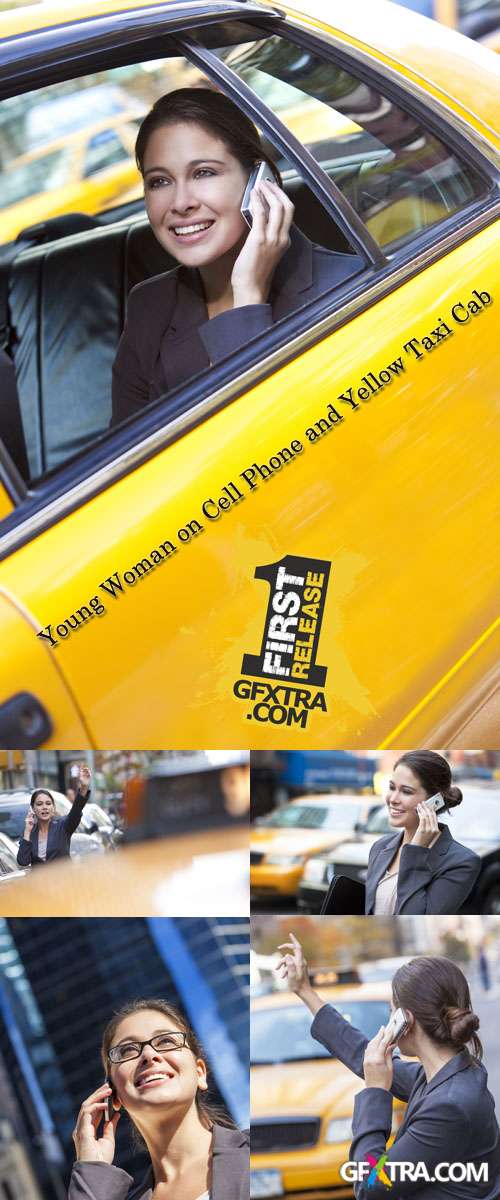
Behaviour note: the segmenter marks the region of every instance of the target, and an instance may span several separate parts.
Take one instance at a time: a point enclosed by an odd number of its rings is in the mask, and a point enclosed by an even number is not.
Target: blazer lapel
[[[210,1192],[212,1200],[234,1200],[240,1191],[236,1187],[236,1181],[240,1179],[241,1175],[242,1148],[247,1144],[245,1135],[239,1130],[226,1128],[219,1125],[214,1125],[212,1153],[212,1178]]]
[[[196,333],[197,328],[209,319],[200,278],[196,269],[181,267],[178,272],[177,282],[176,301],[170,322],[161,340],[150,383],[150,398],[153,399],[182,384],[210,365],[208,355],[200,337]]]
[[[366,910],[369,914],[374,906],[376,890],[392,859],[396,853],[403,834],[398,832],[386,842],[385,846],[380,848],[373,864],[366,882]]]
[[[457,1073],[471,1067],[472,1059],[466,1048],[457,1054],[436,1073],[429,1082],[420,1087],[417,1095],[410,1099],[405,1112],[403,1121],[398,1130],[395,1141],[401,1136],[429,1093],[449,1080]]]
[[[437,841],[429,850],[428,864],[432,873],[436,872],[438,868],[440,859],[449,852],[453,839],[448,826],[444,825],[440,825],[440,836]],[[414,887],[405,892],[404,899],[405,904],[421,885],[417,879]],[[398,912],[400,904],[399,885],[398,880],[398,891],[396,908],[396,912]]]
[[[281,259],[274,273],[269,297],[275,321],[296,310],[298,306],[296,298],[300,293],[305,292],[313,285],[313,245],[301,232],[296,226],[292,225],[290,232],[290,246]],[[308,298],[304,294],[304,304]]]

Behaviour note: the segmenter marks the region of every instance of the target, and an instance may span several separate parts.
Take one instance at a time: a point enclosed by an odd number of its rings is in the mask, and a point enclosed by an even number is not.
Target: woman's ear
[[[198,1076],[198,1085],[199,1089],[204,1091],[208,1089],[207,1072],[206,1065],[203,1059],[197,1059],[196,1064]]]

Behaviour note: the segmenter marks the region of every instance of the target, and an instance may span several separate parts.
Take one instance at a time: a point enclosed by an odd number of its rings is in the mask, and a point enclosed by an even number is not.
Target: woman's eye
[[[216,174],[212,169],[208,168],[199,168],[195,173],[195,178],[207,176],[212,176]]]
[[[153,190],[161,186],[170,182],[166,177],[162,177],[158,176],[148,180],[147,185],[148,190]]]

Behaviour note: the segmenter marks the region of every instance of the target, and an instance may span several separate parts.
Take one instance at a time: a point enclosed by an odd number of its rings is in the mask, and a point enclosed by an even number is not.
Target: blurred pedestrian
[[[207,1102],[207,1069],[200,1043],[180,1012],[162,1000],[150,999],[131,1002],[114,1015],[104,1031],[101,1053],[107,1080],[82,1103],[73,1136],[78,1157],[71,1176],[68,1200],[150,1200],[154,1197],[163,1200],[249,1200],[249,1137],[236,1128],[224,1112]],[[116,1126],[124,1109],[147,1148],[151,1162],[145,1177],[135,1187],[129,1174],[114,1164]]]
[[[42,788],[35,790],[32,794],[24,828],[24,833],[19,845],[17,861],[20,866],[37,866],[58,859],[69,857],[71,837],[79,825],[84,807],[90,797],[91,771],[85,763],[78,768],[78,784],[71,810],[65,817],[57,817],[54,799],[50,791]]]
[[[490,990],[491,984],[491,977],[488,957],[486,951],[485,946],[481,945],[479,950],[478,961],[478,967],[481,983],[484,991]]]

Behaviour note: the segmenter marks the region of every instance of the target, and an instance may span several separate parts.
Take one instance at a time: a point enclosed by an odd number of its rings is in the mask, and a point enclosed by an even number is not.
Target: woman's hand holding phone
[[[29,840],[30,835],[36,823],[36,817],[34,812],[31,806],[26,815],[24,829],[24,836],[26,840]]]
[[[264,180],[251,193],[252,226],[233,268],[231,279],[234,307],[267,302],[273,274],[280,260],[290,244],[290,228],[293,220],[294,206],[285,193],[276,183]]]
[[[115,1132],[121,1113],[117,1110],[110,1121],[108,1117],[108,1103],[112,1095],[112,1090],[108,1083],[104,1083],[89,1096],[82,1104],[73,1133],[73,1137],[78,1161],[97,1161],[112,1165],[115,1151]],[[102,1132],[99,1136],[99,1127],[103,1120]]]
[[[428,808],[425,803],[418,805],[416,810],[419,822],[416,832],[411,840],[413,845],[420,846],[424,848],[428,848],[433,840],[439,832],[439,827],[436,812],[434,808]]]
[[[392,1085],[393,1075],[392,1050],[393,1045],[392,1038],[392,1031],[390,1025],[382,1026],[379,1031],[366,1047],[363,1067],[365,1086],[370,1087],[377,1087],[389,1091]]]

